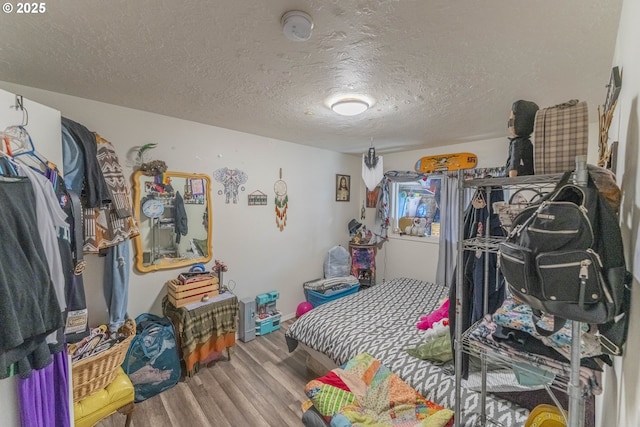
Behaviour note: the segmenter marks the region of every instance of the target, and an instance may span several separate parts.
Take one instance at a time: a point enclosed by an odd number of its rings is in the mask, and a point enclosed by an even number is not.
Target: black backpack
[[[542,311],[560,318],[601,325],[607,324],[609,329],[621,319],[616,317],[627,313],[629,296],[626,287],[628,280],[625,264],[621,234],[616,214],[608,203],[600,194],[592,178],[588,176],[586,187],[569,183],[572,172],[564,174],[556,188],[538,203],[525,209],[514,219],[507,240],[499,245],[499,259],[500,267],[512,293],[538,312]],[[616,337],[617,345],[621,345],[626,337],[626,318],[623,325],[623,338]],[[555,322],[560,328],[565,322]],[[618,353],[615,349],[607,352],[614,354]]]

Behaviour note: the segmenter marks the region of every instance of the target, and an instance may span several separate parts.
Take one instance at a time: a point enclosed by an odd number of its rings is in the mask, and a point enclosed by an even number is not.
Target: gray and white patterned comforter
[[[455,380],[451,366],[443,367],[412,357],[404,350],[418,345],[425,341],[424,332],[415,327],[421,315],[427,314],[438,308],[441,301],[447,297],[448,291],[445,287],[413,279],[398,278],[328,303],[315,308],[295,321],[285,333],[289,348],[292,352],[300,342],[330,357],[336,364],[341,365],[359,353],[369,353],[380,361],[429,400],[453,410],[455,398]],[[529,411],[504,400],[488,395],[486,402],[486,415],[506,426],[523,426]],[[473,426],[479,418],[477,414],[480,401],[480,393],[462,389],[463,426]]]

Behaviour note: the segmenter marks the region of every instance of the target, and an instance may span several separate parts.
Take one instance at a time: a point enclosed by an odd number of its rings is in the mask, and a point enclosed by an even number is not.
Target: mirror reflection
[[[140,235],[135,239],[136,251],[136,268],[143,272],[187,266],[199,262],[207,262],[211,260],[211,232],[212,224],[211,217],[210,180],[207,175],[170,172],[155,176],[148,176],[136,171],[133,178],[134,204],[140,230]]]

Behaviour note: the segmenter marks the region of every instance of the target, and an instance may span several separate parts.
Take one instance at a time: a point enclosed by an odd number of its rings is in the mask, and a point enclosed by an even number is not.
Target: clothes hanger
[[[26,128],[29,122],[29,117],[27,108],[25,107],[22,95],[16,95],[15,104],[10,107],[22,111],[22,121],[20,125],[8,126],[4,131],[4,139],[7,151],[14,159],[20,156],[27,155],[31,157],[47,170],[49,166],[47,161],[36,151],[31,137]],[[13,147],[11,144],[15,144]]]
[[[49,168],[48,162],[36,151],[31,137],[26,129],[22,124],[17,126],[10,126],[5,129],[4,134],[4,141],[8,148],[8,151],[12,151],[12,157],[15,159],[21,156],[27,155],[37,161],[40,167]]]

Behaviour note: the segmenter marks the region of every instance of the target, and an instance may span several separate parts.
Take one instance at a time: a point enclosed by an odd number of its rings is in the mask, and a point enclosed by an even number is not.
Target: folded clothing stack
[[[359,284],[358,280],[355,276],[352,275],[348,276],[340,277],[336,277],[325,279],[321,278],[306,282],[302,285],[305,290],[312,290],[316,292],[325,293],[328,291],[334,290],[333,291],[351,287]]]
[[[318,279],[304,283],[303,285],[306,299],[314,308],[327,302],[355,293],[359,290],[360,284],[357,278],[352,276],[336,277],[325,279]]]

